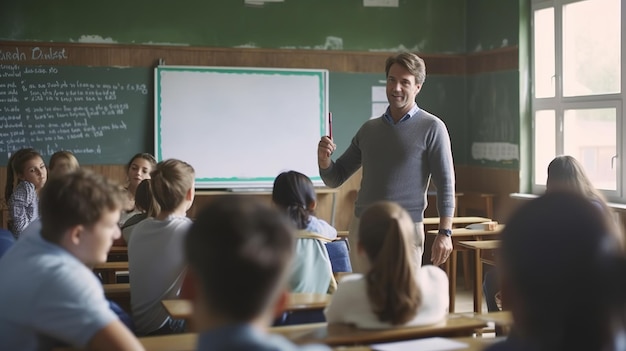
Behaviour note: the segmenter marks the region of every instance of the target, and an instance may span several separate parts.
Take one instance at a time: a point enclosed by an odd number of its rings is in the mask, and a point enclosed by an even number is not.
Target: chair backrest
[[[331,262],[324,244],[330,240],[313,233],[306,231],[300,231],[297,236],[296,251],[293,267],[289,282],[291,292],[306,293],[332,293],[336,288],[336,282],[333,275]]]
[[[352,269],[349,254],[349,249],[348,245],[347,240],[343,239],[330,242],[326,244],[326,248],[329,256],[332,267],[332,272],[352,272]]]

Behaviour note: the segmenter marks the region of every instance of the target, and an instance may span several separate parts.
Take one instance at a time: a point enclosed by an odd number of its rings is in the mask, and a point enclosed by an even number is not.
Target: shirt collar
[[[402,117],[398,122],[399,123],[400,123],[407,120],[412,117],[418,113],[420,109],[416,103],[415,102],[413,106],[409,111],[409,112]],[[388,107],[383,115],[384,119],[390,124],[393,125],[395,124],[391,115],[390,109],[388,105]]]

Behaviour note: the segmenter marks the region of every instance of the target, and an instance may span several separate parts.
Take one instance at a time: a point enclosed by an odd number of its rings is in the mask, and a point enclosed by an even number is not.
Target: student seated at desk
[[[38,194],[46,182],[47,178],[47,168],[39,152],[31,148],[17,150],[10,158],[7,165],[7,179],[5,189],[5,199],[7,202],[11,223],[9,228],[17,239],[22,232],[28,225],[39,217],[39,201]]]
[[[148,218],[156,217],[160,211],[160,207],[153,196],[151,179],[143,179],[137,188],[135,194],[135,207],[140,212],[131,217],[121,226],[122,234],[125,244],[126,244],[130,241],[130,237],[135,226],[142,221]]]
[[[128,184],[126,188],[127,192],[127,200],[123,208],[123,209],[119,225],[122,226],[129,218],[141,212],[135,207],[135,196],[137,188],[143,179],[150,179],[151,172],[155,169],[157,162],[153,155],[146,153],[138,153],[133,156],[127,165],[127,178]]]
[[[389,328],[424,325],[436,323],[445,319],[449,308],[448,281],[445,272],[438,267],[430,265],[422,266],[415,260],[422,255],[415,255],[415,224],[407,212],[399,204],[384,201],[373,204],[362,214],[359,227],[357,249],[367,273],[365,275],[357,274],[345,277],[340,282],[338,288],[325,312],[328,323],[344,323],[353,324],[360,328]]]
[[[626,262],[613,232],[614,228],[596,206],[578,194],[559,192],[552,192],[523,205],[512,217],[501,234],[500,271],[503,302],[512,312],[514,320],[513,330],[507,340],[490,348],[491,351],[512,350],[547,350],[554,351],[577,350],[624,350],[626,346],[626,331],[624,322]]]
[[[568,155],[562,155],[554,158],[547,167],[546,193],[557,192],[568,192],[581,195],[591,203],[592,203],[601,215],[606,217],[607,222],[613,226],[614,222],[612,216],[612,212],[605,200],[601,192],[595,188],[586,173],[582,164],[573,157]],[[494,269],[485,275],[485,279],[483,285],[488,308],[489,311],[497,311],[498,307],[495,300],[495,296],[500,289],[497,280],[497,274]],[[624,248],[624,241],[620,231],[616,228],[610,231],[615,237],[620,247]]]
[[[184,332],[184,321],[171,319],[160,300],[178,298],[184,278],[186,267],[183,250],[184,237],[191,224],[191,220],[185,216],[194,199],[194,184],[195,172],[192,166],[180,160],[170,159],[158,163],[151,175],[151,179],[153,195],[161,210],[155,218],[148,218],[136,225],[128,243],[129,272],[131,291],[131,307],[137,333],[141,335],[158,335]]]
[[[294,235],[292,227],[277,211],[258,201],[237,196],[217,198],[200,212],[186,238],[185,251],[189,266],[189,275],[193,293],[194,317],[194,327],[199,332],[198,351],[219,350],[241,351],[254,350],[321,350],[330,350],[325,346],[307,346],[299,347],[279,336],[266,334],[266,329],[273,319],[276,309],[285,304],[288,292],[284,289],[294,251]]]
[[[123,189],[102,177],[83,169],[62,177],[53,177],[41,191],[41,230],[23,236],[0,261],[0,300],[2,304],[0,316],[0,348],[4,350],[48,350],[55,346],[68,345],[93,350],[139,350],[143,349],[134,336],[110,309],[104,295],[102,286],[89,267],[105,261],[113,240],[120,236],[118,222],[122,203]]]
[[[315,190],[311,181],[305,174],[294,171],[280,173],[276,178],[273,185],[272,201],[299,230],[296,245],[296,253],[289,282],[290,287],[292,292],[303,293],[331,293],[335,291],[336,285],[329,256],[324,243],[333,240],[337,237],[337,231],[329,224],[313,215],[316,204]]]

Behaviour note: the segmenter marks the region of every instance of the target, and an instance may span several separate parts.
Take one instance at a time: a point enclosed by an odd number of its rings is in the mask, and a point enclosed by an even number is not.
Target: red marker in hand
[[[331,140],[332,140],[333,136],[332,131],[332,112],[329,112],[328,119],[328,129],[329,135],[328,135]]]

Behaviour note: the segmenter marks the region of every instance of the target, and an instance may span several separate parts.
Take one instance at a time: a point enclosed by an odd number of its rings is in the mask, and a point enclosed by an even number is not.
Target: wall
[[[194,46],[368,51],[385,51],[412,50],[427,53],[464,53],[465,0],[400,0],[399,8],[363,7],[363,0],[287,0],[283,2],[269,3],[261,7],[245,5],[243,0],[179,0],[175,2],[157,2],[149,0],[113,0],[100,2],[73,0],[64,1],[62,6],[57,2],[43,0],[3,1],[0,5],[0,40],[71,42],[96,42],[138,44],[158,44]]]
[[[17,41],[66,43],[105,42],[113,45],[96,46],[69,44],[84,57],[63,64],[93,65],[152,66],[162,57],[169,64],[228,65],[237,66],[327,68],[333,73],[350,74],[379,74],[389,51],[408,49],[421,52],[428,64],[429,77],[419,97],[420,105],[441,117],[449,127],[457,169],[457,189],[497,193],[496,217],[502,212],[497,209],[506,204],[507,193],[519,191],[518,163],[479,160],[472,157],[472,144],[479,142],[519,143],[519,134],[509,128],[519,128],[519,81],[518,44],[519,6],[524,0],[400,0],[400,8],[362,8],[362,0],[320,1],[288,0],[258,8],[244,6],[243,1],[219,0],[208,2],[184,0],[169,8],[143,0],[128,2],[117,0],[96,4],[70,0],[62,6],[42,0],[24,2],[1,2],[0,7],[0,40],[0,47]],[[353,210],[351,203],[361,175],[357,174],[340,190],[337,223],[340,230]],[[348,108],[338,106],[338,133],[350,136],[360,121],[361,116],[351,116]],[[124,180],[123,166],[93,166],[105,174]],[[487,121],[500,121],[503,110],[508,115],[496,132],[477,127]],[[330,96],[331,110],[348,91],[343,90]],[[0,169],[0,186],[4,185],[4,171]]]

